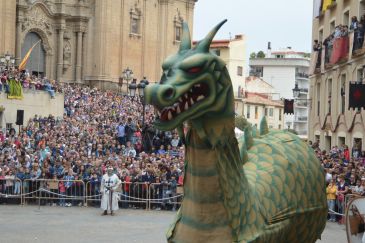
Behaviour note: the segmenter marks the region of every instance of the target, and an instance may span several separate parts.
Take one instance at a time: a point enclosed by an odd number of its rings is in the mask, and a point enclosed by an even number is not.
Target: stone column
[[[58,39],[58,51],[57,68],[57,81],[60,82],[62,81],[63,71],[63,49],[64,43],[63,45],[64,39],[64,30],[65,29],[61,28],[57,31],[59,32]]]
[[[82,61],[82,57],[83,41],[82,43],[83,33],[80,31],[78,31],[77,34],[77,51],[76,68],[76,81],[77,83],[81,83],[82,80],[80,79],[82,78],[81,75]]]
[[[15,65],[18,66],[20,64],[21,60],[21,34],[22,22],[18,19],[16,27],[16,50],[15,61]]]

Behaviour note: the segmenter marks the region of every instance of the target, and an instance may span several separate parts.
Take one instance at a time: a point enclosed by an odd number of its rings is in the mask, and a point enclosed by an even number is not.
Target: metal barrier
[[[23,203],[22,198],[22,182],[20,179],[12,178],[3,178],[5,179],[0,179],[0,203],[5,202],[9,202],[9,201],[14,203],[15,199],[20,199],[20,204],[22,204]]]
[[[51,205],[70,206],[74,206],[78,203],[79,206],[84,205],[90,205],[99,206],[102,196],[99,182],[95,183],[90,181],[86,183],[80,180],[31,179],[22,180],[10,178],[0,179],[0,202],[16,198],[20,199],[22,205],[33,202],[42,205],[49,203]],[[182,187],[178,187],[171,191],[171,186],[161,183],[154,183],[150,184],[142,182],[122,182],[117,191],[119,195],[119,203],[122,208],[142,208],[147,210],[154,209],[169,209],[176,210],[181,204],[183,196]]]
[[[119,200],[121,208],[143,208],[147,210],[149,203],[148,204],[149,197],[148,192],[149,194],[149,185],[145,183],[135,182],[122,182],[117,191],[120,195]],[[95,207],[95,202],[100,202],[102,197],[100,190],[100,183],[86,182],[86,195],[85,199],[86,201],[86,205],[94,205]]]
[[[174,212],[181,204],[183,196],[182,190],[179,190],[183,187],[178,187],[174,189],[171,189],[168,184],[158,183],[153,183],[149,185],[149,209],[162,209],[169,209],[171,208]]]
[[[120,196],[119,200],[121,203],[121,207],[124,208],[137,208],[135,209],[142,208],[148,210],[149,200],[149,185],[148,183],[138,182],[122,182],[120,186]]]
[[[30,179],[23,180],[23,203],[39,200],[39,204],[46,204],[47,201],[51,201],[49,203],[53,205],[68,206],[76,205],[76,202],[79,201],[78,205],[80,206],[84,204],[85,200],[85,183],[81,180],[66,180],[44,179],[38,179],[34,180]]]

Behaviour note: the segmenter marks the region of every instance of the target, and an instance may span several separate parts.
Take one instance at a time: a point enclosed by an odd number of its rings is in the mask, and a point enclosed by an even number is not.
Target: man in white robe
[[[114,215],[114,211],[118,210],[119,209],[118,204],[118,194],[116,191],[121,183],[120,178],[119,180],[118,176],[113,173],[113,167],[109,166],[107,169],[107,173],[103,175],[101,183],[101,192],[102,194],[101,207],[104,211],[102,215],[107,215],[108,209],[111,213],[111,215]]]

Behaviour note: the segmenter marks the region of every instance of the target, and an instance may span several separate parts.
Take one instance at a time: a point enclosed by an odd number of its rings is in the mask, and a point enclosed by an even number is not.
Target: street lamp
[[[124,80],[128,81],[127,82],[127,90],[129,87],[129,81],[133,79],[133,72],[128,66],[124,71],[123,69],[122,75],[119,79],[119,85],[122,91],[123,81]]]
[[[295,87],[296,88],[292,89],[293,93],[293,95],[295,99],[299,97],[300,90],[297,83],[296,82]]]
[[[140,99],[143,106],[142,127],[145,123],[145,106],[144,95],[144,91],[145,87],[149,84],[149,81],[145,78],[147,77],[143,77],[143,78],[138,85],[134,83],[132,83],[128,86],[129,90],[129,96],[131,97],[135,97],[137,92],[136,92],[138,88],[138,94]]]

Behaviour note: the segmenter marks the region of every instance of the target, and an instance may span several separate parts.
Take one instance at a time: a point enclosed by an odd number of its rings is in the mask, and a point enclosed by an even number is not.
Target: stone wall
[[[7,124],[11,123],[13,127],[17,130],[16,120],[17,110],[24,110],[24,121],[23,125],[25,126],[30,118],[32,118],[36,115],[44,117],[51,114],[57,118],[58,117],[62,118],[64,110],[64,95],[60,93],[56,93],[55,99],[51,99],[50,95],[45,91],[33,91],[27,90],[23,93],[24,97],[22,100],[11,99],[7,99],[6,93],[2,92],[0,95],[0,106],[6,109],[1,113],[0,111],[0,129],[5,129]]]

